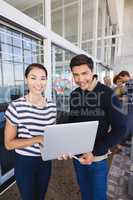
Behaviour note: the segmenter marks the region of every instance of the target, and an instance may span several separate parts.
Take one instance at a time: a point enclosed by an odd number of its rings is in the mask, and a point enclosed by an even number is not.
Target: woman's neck
[[[44,97],[40,94],[41,95],[37,95],[32,93],[28,93],[27,98],[28,102],[29,102],[33,105],[35,105],[41,107],[45,106],[46,102]]]

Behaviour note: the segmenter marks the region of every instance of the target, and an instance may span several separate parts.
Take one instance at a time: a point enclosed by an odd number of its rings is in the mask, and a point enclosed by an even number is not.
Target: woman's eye
[[[35,80],[37,78],[31,77],[32,80]]]

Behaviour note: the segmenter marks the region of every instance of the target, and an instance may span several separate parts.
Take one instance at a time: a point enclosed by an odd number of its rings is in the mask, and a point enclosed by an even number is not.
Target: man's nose
[[[79,75],[78,80],[79,82],[83,81],[83,76],[81,75]]]

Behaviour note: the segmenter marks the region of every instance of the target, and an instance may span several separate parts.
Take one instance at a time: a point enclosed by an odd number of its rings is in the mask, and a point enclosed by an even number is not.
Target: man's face
[[[125,76],[120,76],[121,80],[122,78],[123,83],[127,82],[130,78],[130,76],[129,78],[126,74]]]
[[[87,90],[90,86],[92,81],[93,73],[90,68],[89,68],[87,64],[85,64],[78,66],[74,66],[72,69],[72,71],[75,83],[83,90]]]
[[[111,81],[110,76],[109,78],[108,76],[104,78],[104,83],[105,85],[110,87],[111,85]]]

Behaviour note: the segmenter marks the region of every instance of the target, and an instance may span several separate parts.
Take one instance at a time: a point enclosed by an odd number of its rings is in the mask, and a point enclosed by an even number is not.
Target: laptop
[[[47,126],[44,132],[44,141],[43,145],[40,146],[42,159],[44,161],[56,159],[65,154],[71,153],[71,155],[75,155],[84,153],[89,152],[91,152],[93,149],[97,131],[98,125],[98,121],[91,121],[89,122],[72,123],[66,124],[60,124]]]

